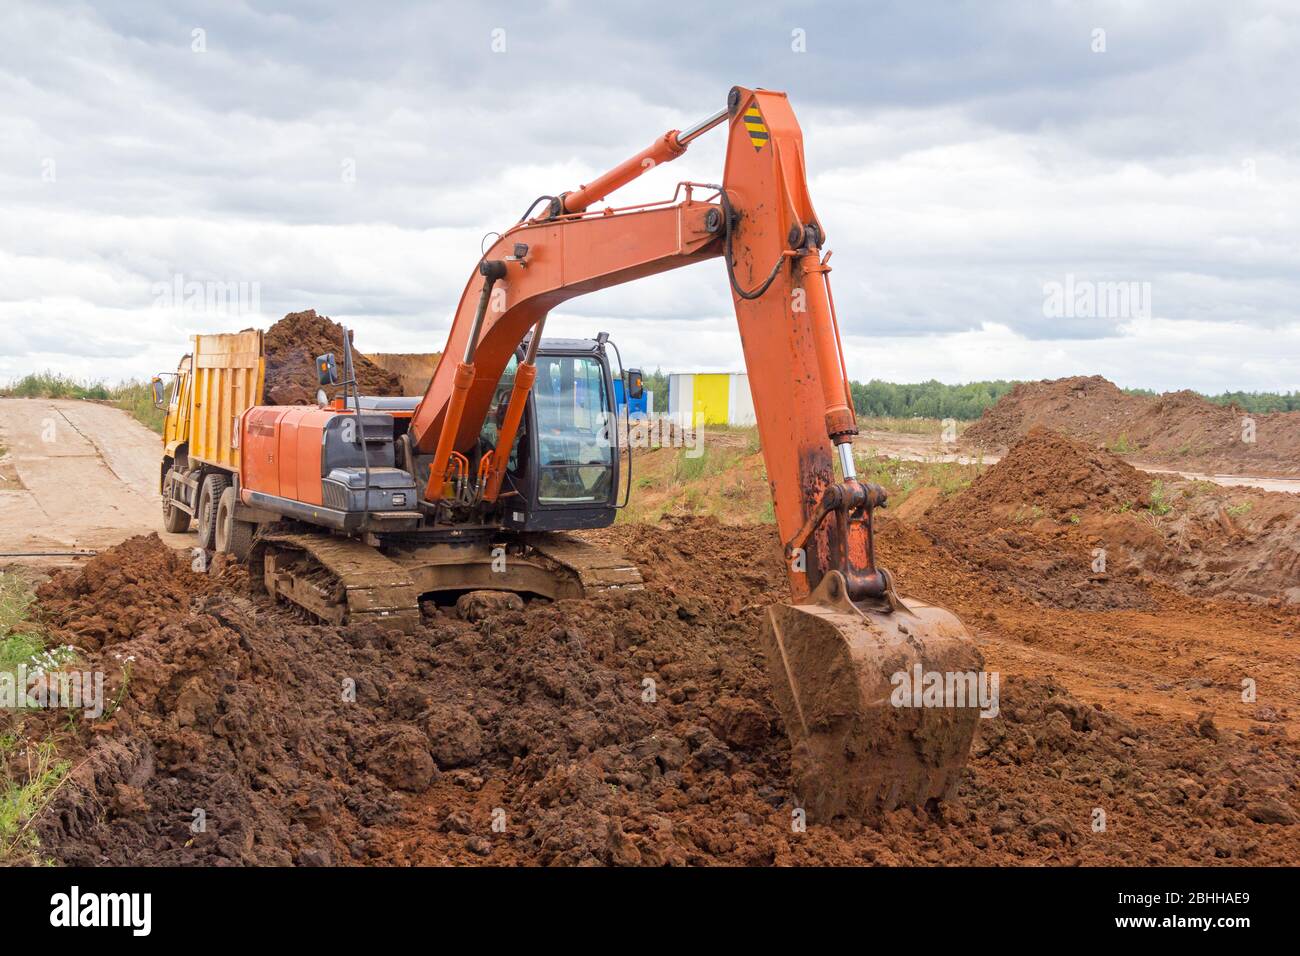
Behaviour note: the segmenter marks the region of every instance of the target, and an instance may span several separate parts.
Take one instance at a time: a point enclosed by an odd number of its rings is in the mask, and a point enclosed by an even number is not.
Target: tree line
[[[951,385],[934,380],[918,383],[896,383],[873,379],[865,383],[853,381],[850,386],[857,415],[866,417],[923,418],[974,420],[1018,384],[1016,380],[993,380]],[[1278,411],[1300,411],[1300,392],[1275,393],[1234,391],[1215,395],[1201,395],[1209,401],[1223,405],[1236,405],[1246,412],[1261,414]],[[654,394],[654,412],[668,412],[668,375],[659,369],[643,376],[645,388]],[[1158,393],[1145,389],[1124,389],[1129,393],[1153,396]]]

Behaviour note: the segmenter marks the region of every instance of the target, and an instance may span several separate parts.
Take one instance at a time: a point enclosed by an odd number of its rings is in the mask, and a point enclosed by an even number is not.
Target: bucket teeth
[[[956,617],[944,609],[909,600],[873,611],[827,595],[844,589],[824,579],[807,604],[778,604],[769,609],[764,631],[764,645],[776,704],[784,718],[791,744],[795,793],[811,821],[849,815],[872,823],[883,811],[952,797],[958,786],[980,711],[980,701],[962,694],[958,707],[948,700],[937,706],[898,692],[924,674],[960,675],[962,690],[983,685],[983,658]]]

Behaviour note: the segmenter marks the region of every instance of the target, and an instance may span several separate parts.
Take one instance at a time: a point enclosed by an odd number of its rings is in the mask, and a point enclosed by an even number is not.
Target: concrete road
[[[161,438],[121,410],[104,405],[76,400],[0,399],[0,510],[0,563],[67,563],[76,559],[65,556],[42,558],[11,556],[16,552],[99,550],[132,535],[159,532],[167,543],[177,547],[193,546],[194,536],[163,534],[157,485],[161,450]]]

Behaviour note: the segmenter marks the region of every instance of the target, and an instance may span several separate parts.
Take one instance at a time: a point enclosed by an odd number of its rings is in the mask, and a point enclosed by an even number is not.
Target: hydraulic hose
[[[784,254],[778,258],[765,280],[753,290],[747,291],[741,288],[735,274],[733,258],[733,222],[735,218],[734,210],[726,190],[722,189],[719,194],[723,206],[724,224],[724,259],[730,284],[737,295],[746,300],[754,300],[760,298],[770,287],[779,273],[785,258]]]

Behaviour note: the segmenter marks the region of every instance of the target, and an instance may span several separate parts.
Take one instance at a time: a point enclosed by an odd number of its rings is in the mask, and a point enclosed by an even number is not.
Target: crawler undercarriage
[[[250,556],[250,575],[274,597],[292,604],[327,624],[378,620],[406,631],[420,624],[422,600],[449,604],[464,594],[481,591],[509,592],[552,600],[586,597],[604,590],[643,587],[638,568],[620,554],[584,542],[568,534],[554,532],[474,534],[456,532],[443,535],[393,535],[370,541],[305,529],[271,530],[260,535]]]

